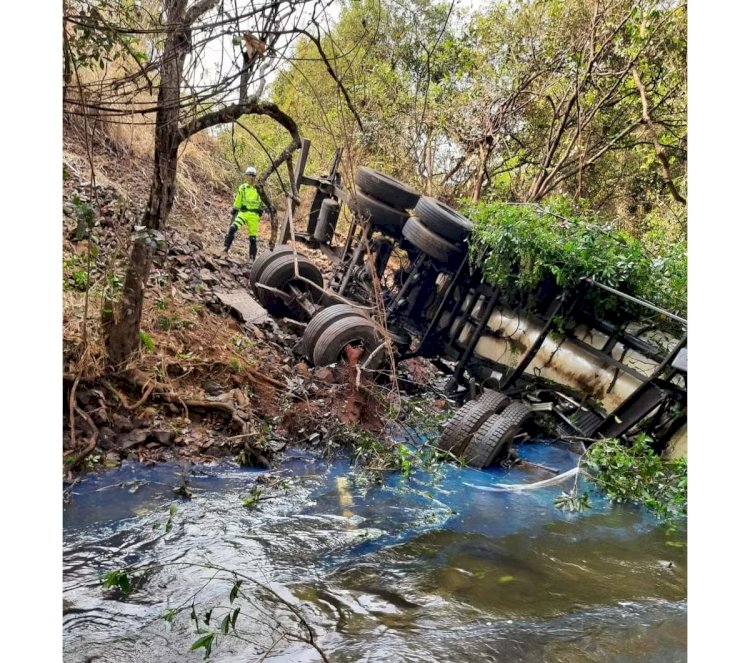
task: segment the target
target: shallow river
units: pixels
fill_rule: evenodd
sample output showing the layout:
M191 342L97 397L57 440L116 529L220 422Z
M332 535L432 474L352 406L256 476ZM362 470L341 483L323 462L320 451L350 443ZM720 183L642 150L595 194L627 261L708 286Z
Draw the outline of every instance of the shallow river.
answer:
M188 476L192 500L174 497L184 471L175 465L146 468L131 464L77 483L64 514L64 649L66 661L159 662L201 661L205 649L190 650L191 644L210 631L216 632L209 661L320 662L320 654L304 640L308 634L278 596L299 613L316 633L316 644L331 661L673 662L686 660L686 554L684 530L670 532L643 510L592 499L593 508L581 514L564 513L552 505L560 485L519 494L482 489L497 483L522 483L548 478L549 474L498 468L484 472L441 464L437 472L420 472L408 479L395 472L376 482L353 470L348 460L325 461L313 454L290 453L279 470L269 474L220 464ZM552 442L522 445L521 457L563 470L575 465L576 456ZM158 560L164 566L139 575L131 594L101 587L103 573L126 566L143 567ZM242 505L260 476L286 479L285 488L265 488L255 509ZM233 577L216 566L237 571L274 590L276 597L247 579L230 604ZM221 620L239 607L235 629L222 636ZM164 613L186 606L168 622Z

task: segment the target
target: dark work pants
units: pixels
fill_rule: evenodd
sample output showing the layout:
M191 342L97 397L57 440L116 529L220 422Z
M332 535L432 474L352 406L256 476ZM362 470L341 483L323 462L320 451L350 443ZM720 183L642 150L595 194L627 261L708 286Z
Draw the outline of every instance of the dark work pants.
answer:
M233 242L237 231L237 227L233 222L230 226L225 238L224 247L227 252L229 250ZM251 236L249 238L249 261L254 261L257 255L257 237Z

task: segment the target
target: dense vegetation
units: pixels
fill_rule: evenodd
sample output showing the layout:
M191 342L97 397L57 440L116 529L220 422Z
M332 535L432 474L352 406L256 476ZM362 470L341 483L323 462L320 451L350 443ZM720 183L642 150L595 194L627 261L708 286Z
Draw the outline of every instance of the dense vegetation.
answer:
M64 9L64 81L66 118L115 136L153 133L156 159L150 201L142 222L150 231L162 231L186 172L177 161L190 161L197 149L221 153L222 159L194 159L213 180L231 184L248 161L257 164L271 200L285 193L273 170L292 157L302 136L313 140L309 172L326 171L336 148L344 148L342 168L348 186L357 165L368 164L411 183L422 192L455 204L464 199L474 203L485 243L499 232L496 256L504 252L512 235L537 247L539 265L520 274L531 283L546 269L563 282L585 272L658 302L673 311L684 312L684 252L687 190L686 57L687 6L675 0L491 0L460 11L455 3L426 0L344 0L334 13L327 2L241 3L233 9L211 0L190 4L181 0L126 2L118 0L70 0ZM120 302L115 303L109 347L119 362L136 346L143 292L138 287L152 261L147 249L133 245ZM558 239L550 231L554 216L532 225L528 212L513 212L497 203L553 204L562 195L569 197L574 218ZM490 217L500 221L503 231L491 231ZM589 233L596 224L617 230ZM658 277L650 282L645 277L648 266ZM259 48L246 49L247 37Z
M551 195L566 193L584 213L596 212L636 237L663 227L666 233L685 235L687 139L686 122L686 6L675 2L571 0L495 0L463 15L451 3L420 0L369 0L344 4L338 23L298 43L292 65L283 69L271 87L271 98L298 120L301 133L313 140L313 168L325 170L336 147L345 147L345 178L363 162L406 180L424 193L455 202L462 198L478 201L542 202ZM237 148L244 157L269 162L266 154L249 134L236 130L222 137L228 155ZM283 135L266 120L253 124L256 137L276 148L283 146Z
M475 222L471 250L475 263L481 263L486 278L501 286L533 291L550 275L560 287L571 287L582 278L588 277L654 303L678 315L687 315L687 266L686 241L678 236L669 236L662 227L651 228L638 239L626 231L616 229L609 223L603 223L597 216L576 214L566 198L556 197L543 206L518 205L499 203L481 203L471 206L467 212Z

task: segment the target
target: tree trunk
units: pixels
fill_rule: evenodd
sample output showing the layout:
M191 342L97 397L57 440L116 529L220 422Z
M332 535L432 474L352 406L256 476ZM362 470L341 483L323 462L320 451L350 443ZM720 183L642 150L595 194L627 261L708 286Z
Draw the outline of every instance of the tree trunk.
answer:
M164 0L167 19L166 25L179 26L167 34L162 65L160 69L160 83L156 115L154 169L148 205L141 224L150 230L162 230L174 203L178 148L180 143L179 128L180 81L185 58L189 49L190 33L185 21L186 0ZM123 365L138 348L140 339L140 325L145 289L154 253L154 241L141 237L133 240L124 286L107 341L108 358L117 366Z
M479 202L481 196L482 188L485 178L486 167L490 152L490 148L483 142L479 144L478 166L472 194L472 202Z

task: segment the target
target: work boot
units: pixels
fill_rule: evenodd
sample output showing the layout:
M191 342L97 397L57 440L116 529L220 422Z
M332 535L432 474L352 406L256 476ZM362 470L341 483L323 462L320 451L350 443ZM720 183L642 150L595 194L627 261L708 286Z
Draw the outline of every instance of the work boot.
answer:
M230 249L234 239L237 229L235 225L231 224L225 238L224 245L224 252L228 253Z

